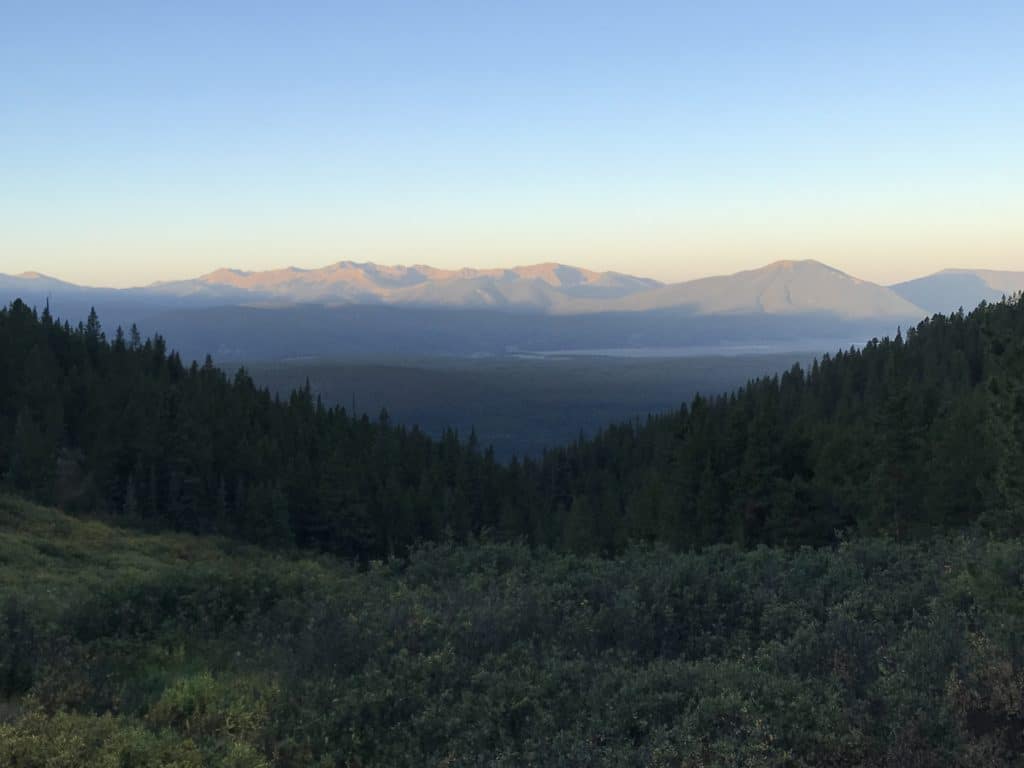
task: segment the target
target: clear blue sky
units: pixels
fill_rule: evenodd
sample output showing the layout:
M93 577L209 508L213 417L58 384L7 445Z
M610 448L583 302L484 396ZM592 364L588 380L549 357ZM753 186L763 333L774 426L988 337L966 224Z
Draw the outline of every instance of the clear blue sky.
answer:
M0 23L0 272L42 271L84 283L126 285L197 274L221 267L317 266L340 259L487 266L554 260L675 280L738 269L780 258L818 258L869 279L885 282L953 265L1024 269L1024 2L602 2L122 3L7 0Z

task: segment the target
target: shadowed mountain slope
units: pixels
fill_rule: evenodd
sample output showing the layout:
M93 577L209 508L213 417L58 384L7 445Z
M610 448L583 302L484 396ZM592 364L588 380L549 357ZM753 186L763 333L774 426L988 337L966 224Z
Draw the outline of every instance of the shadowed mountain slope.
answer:
M892 290L905 299L932 313L952 312L961 307L969 309L985 301L991 302L1024 291L1024 271L968 270L953 269L890 286Z

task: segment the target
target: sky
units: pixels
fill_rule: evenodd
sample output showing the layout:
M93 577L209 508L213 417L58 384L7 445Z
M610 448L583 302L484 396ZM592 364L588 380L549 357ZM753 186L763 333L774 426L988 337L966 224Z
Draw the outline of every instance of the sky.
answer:
M5 0L0 28L0 273L38 271L83 284L124 286L195 276L223 266L255 270L288 266L315 267L342 260L480 267L554 261L675 281L755 267L777 259L813 258L883 284L951 267L1024 268L1024 3L1014 2L644 2L392 2L67 2Z

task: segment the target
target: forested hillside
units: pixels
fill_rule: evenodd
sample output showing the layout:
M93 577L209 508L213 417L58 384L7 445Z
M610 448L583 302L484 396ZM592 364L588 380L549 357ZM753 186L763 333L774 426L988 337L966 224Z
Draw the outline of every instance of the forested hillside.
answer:
M624 550L630 541L659 541L679 550L714 543L822 544L847 534L886 534L901 539L940 529L976 526L1016 536L1024 527L1024 305L1019 299L948 317L936 316L901 335L822 359L808 370L796 367L782 376L760 379L728 396L695 401L645 423L611 426L595 438L549 452L540 460L501 464L470 435L461 441L452 431L436 441L413 429L323 406L307 386L282 401L257 388L243 370L230 378L211 363L186 365L159 337L143 341L135 331L105 335L96 316L73 328L18 302L0 313L0 475L10 488L37 500L150 528L222 533L260 543L295 544L366 559L404 553L416 540L464 540L473 535L524 539L550 548L610 554Z
M1018 300L982 306L968 315L936 316L903 334L821 359L808 372L797 367L780 376L753 381L736 393L711 400L698 398L678 412L639 426L610 427L594 441L582 442L549 456L544 471L561 479L574 506L569 508L567 530L586 548L612 549L623 539L664 540L677 547L724 541L752 544L823 543L845 530L903 538L930 531L976 525L1011 536L1024 532L1024 303ZM601 522L619 520L622 524L602 530Z
M108 341L95 315L75 329L17 303L0 313L0 454L4 483L18 493L61 506L74 516L0 495L0 766L130 765L151 768L295 766L772 766L1015 766L1024 745L1021 699L1024 497L1024 304L1018 300L930 320L905 334L752 383L727 397L702 399L643 423L619 425L533 460L501 464L471 438L432 440L418 431L322 406L307 386L283 401L256 387L244 371L229 377L212 364L186 365L160 340L116 331Z

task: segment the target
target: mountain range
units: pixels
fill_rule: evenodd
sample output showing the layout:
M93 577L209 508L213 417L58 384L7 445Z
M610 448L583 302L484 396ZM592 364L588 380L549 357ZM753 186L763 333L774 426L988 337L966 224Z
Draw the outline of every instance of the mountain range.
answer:
M490 309L523 309L553 312L571 312L644 292L660 285L657 281L611 272L602 273L551 263L505 269L477 269L443 270L427 266L386 266L345 261L319 269L305 270L296 268L259 272L222 269L192 280L155 284L148 291L183 297L213 297L266 302L340 304L384 304L429 307L466 307Z
M0 276L0 302L20 298L39 307L49 300L54 313L77 322L95 305L107 327L136 323L146 331L163 333L188 354L214 351L221 357L247 359L302 355L397 354L505 354L510 352L693 347L786 346L802 349L828 349L836 343L893 333L898 325L915 324L929 314L970 307L1024 290L1024 271L950 270L890 286L861 280L814 260L776 262L758 269L672 284L615 272L599 272L553 263L503 269L444 270L422 265L392 266L344 261L319 269L291 268L261 272L221 269L193 279L125 289L82 287L37 273Z

